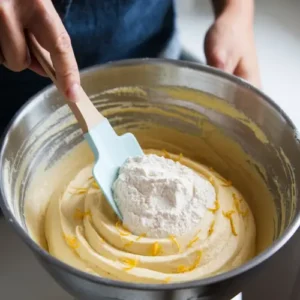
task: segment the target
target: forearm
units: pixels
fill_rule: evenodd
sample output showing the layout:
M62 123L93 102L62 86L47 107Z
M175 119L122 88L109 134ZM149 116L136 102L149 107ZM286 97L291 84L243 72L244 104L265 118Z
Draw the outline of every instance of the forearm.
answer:
M237 16L240 20L247 21L248 21L252 23L253 19L254 9L254 0L212 0L213 7L216 18L217 17L221 16L223 14L229 14L235 17L236 18Z

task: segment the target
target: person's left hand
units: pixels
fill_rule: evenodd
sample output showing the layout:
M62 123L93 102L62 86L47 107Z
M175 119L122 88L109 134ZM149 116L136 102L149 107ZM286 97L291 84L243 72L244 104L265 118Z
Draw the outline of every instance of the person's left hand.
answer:
M259 70L256 52L252 22L249 24L245 22L243 23L239 18L239 20L230 14L223 14L216 19L215 23L211 26L206 35L205 42L205 53L208 65L218 68L228 73L230 73L240 77L248 81L257 87L261 86Z

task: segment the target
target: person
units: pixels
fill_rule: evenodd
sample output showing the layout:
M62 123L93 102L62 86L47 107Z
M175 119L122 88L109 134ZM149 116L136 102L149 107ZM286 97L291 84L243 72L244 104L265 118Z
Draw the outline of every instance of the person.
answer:
M74 101L73 92L80 84L79 69L93 65L126 58L157 57L162 56L174 58L180 58L176 40L175 5L172 0L25 0L1 0L0 6L0 95L2 108L0 110L0 128L1 132L18 109L27 99L50 83L49 79L37 75L45 75L36 60L28 51L26 37L28 32L34 35L38 42L50 53L55 68L60 89L70 101ZM253 29L254 0L212 0L216 18L215 21L208 31L205 40L205 52L208 64L241 77L258 86L260 82Z

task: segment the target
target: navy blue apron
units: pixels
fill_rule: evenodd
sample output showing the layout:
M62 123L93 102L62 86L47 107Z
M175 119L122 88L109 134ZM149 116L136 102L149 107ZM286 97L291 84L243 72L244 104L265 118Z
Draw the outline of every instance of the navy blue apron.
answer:
M54 4L62 19L71 37L75 53L80 69L90 66L104 63L110 61L128 58L157 57L161 51L165 48L174 31L174 9L172 0L53 0ZM8 70L0 65L0 99L1 103L0 114L0 135L6 125L15 113L24 103L29 98L51 82L46 78L43 78L28 70L20 73L15 73Z

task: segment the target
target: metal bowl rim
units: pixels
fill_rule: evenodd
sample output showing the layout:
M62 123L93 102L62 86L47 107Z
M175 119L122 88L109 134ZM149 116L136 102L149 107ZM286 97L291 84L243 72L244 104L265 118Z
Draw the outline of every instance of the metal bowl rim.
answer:
M219 275L202 279L178 283L160 284L153 284L131 283L104 278L83 272L55 258L42 248L33 240L22 226L18 222L13 214L5 203L4 183L2 176L0 179L0 190L1 194L0 201L0 206L7 220L22 239L31 249L48 263L68 273L94 283L114 287L134 290L155 291L196 288L200 286L205 286L217 283L231 279L246 272L262 263L268 259L284 246L300 226L300 213L297 214L291 224L285 231L282 236L278 239L268 248L248 262L237 268ZM98 70L114 67L131 66L143 64L162 65L170 65L180 67L184 67L219 77L248 89L257 94L281 115L292 129L296 132L296 127L284 111L265 94L244 80L235 76L223 72L215 68L200 64L189 62L167 59L128 59L115 62L110 62L102 65L98 65L85 69L80 73L83 77ZM43 99L38 96L56 89L51 84L32 97L19 109L6 128L1 138L0 145L0 168L2 171L5 145L7 144L7 135L14 124L18 122L25 110L30 106Z

